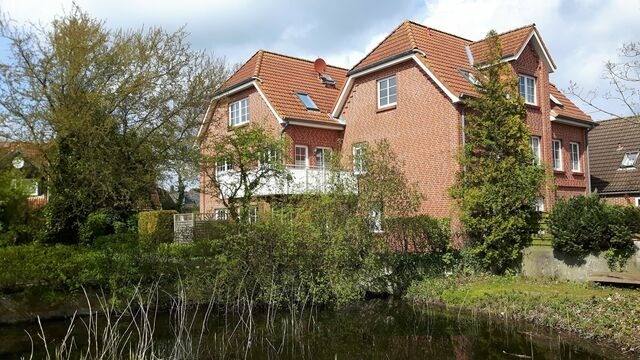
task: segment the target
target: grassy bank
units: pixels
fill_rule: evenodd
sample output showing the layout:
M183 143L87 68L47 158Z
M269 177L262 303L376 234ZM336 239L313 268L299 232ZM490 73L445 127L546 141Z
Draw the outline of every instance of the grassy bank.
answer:
M488 277L452 278L429 279L413 284L409 289L406 296L411 301L418 303L439 303L447 306L479 311L488 314L533 322L537 324L575 333L584 338L598 340L612 345L626 352L640 353L640 290L595 286L587 284L561 282L528 280L520 277Z

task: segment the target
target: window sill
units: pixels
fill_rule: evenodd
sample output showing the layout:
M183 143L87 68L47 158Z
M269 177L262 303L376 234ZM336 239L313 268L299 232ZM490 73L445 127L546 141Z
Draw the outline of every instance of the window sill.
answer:
M566 174L566 171L562 169L553 169L554 174L562 174L562 175Z
M249 121L242 123L233 125L229 124L228 126L228 130L232 130L232 129L244 127L249 125Z
M540 105L534 104L525 103L525 106L528 108L539 110L541 109Z
M581 171L572 171L574 170L571 171L572 175L577 176L584 176L584 173Z
M389 105L382 107L377 108L376 113L380 113L396 109L396 104L392 104L394 105Z

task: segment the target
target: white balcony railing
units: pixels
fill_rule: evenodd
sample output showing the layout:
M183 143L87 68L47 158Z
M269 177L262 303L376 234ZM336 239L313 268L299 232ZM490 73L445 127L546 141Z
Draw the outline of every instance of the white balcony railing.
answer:
M331 187L333 183L339 182L348 187L355 179L352 173L346 172L341 172L337 173L324 168L310 167L297 167L288 165L289 179L283 179L269 178L263 179L258 187L253 193L257 196L286 195L294 194L315 193L327 192ZM216 175L226 196L230 196L238 186L239 182L239 173L235 171L229 171ZM243 196L243 191L239 190L236 194L237 197ZM251 181L252 174L249 172L249 181Z

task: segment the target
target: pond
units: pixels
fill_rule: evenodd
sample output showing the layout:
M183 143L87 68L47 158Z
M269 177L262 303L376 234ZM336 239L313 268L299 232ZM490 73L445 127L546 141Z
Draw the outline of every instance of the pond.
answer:
M207 316L203 308L198 311L149 314L150 323L137 320L135 324L141 327L145 325L153 332L153 341L146 340L159 358L210 359L486 359L628 359L624 355L604 347L544 328L432 307L415 307L397 300L371 300L337 310L283 311L277 314L262 312L257 315L243 315L214 312ZM0 327L0 359L30 358L31 342L26 332L30 333L35 344L34 359L46 359L43 342L38 336L39 327L36 323ZM44 333L53 359L54 348L59 345L67 332L69 320L43 322ZM84 323L91 323L87 318L76 319L73 335L77 351L67 358L79 358L78 348L87 349L87 333ZM135 330L130 340L119 338L125 354L129 354L129 348L139 337ZM133 320L128 317L118 328L124 333ZM98 321L102 330L107 319L100 317ZM100 329L96 334L99 342L103 334ZM182 326L174 325L182 319Z

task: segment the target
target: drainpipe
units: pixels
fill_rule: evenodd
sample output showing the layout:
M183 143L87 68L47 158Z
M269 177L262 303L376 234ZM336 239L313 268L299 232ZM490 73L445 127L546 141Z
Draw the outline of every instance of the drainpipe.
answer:
M587 129L585 133L585 156L587 172L586 171L587 189L587 195L591 193L591 187L590 168L589 149L588 134L594 127L592 126Z
M464 147L466 142L465 129L465 111L464 107L461 107L461 143L462 149L461 149L464 153ZM466 166L463 167L463 172L466 172Z

